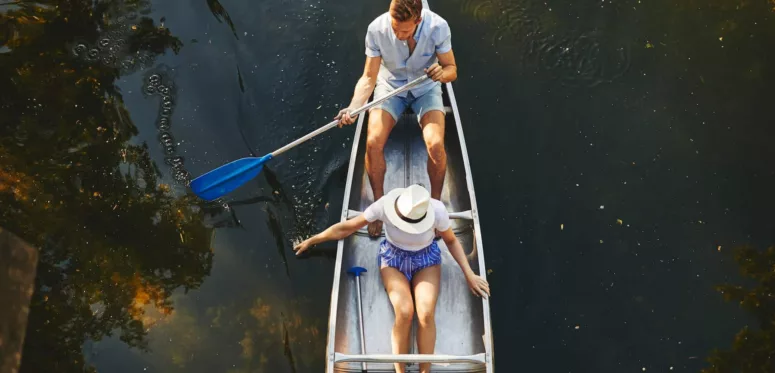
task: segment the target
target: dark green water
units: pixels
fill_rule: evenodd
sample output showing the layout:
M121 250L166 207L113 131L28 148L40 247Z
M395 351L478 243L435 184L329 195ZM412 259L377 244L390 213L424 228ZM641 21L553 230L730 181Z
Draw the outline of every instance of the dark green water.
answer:
M42 249L21 372L322 372L334 253L323 248L306 260L292 257L291 242L334 223L340 209L352 129L329 132L277 159L252 183L214 204L197 201L185 188L186 180L239 157L264 154L325 123L348 101L364 61L363 38L368 23L387 8L388 1L129 1L2 2L0 11L0 224ZM455 84L477 189L492 298L496 369L500 372L775 372L775 250L775 193L774 146L775 4L766 0L608 1L431 1L431 7L450 22L460 78Z

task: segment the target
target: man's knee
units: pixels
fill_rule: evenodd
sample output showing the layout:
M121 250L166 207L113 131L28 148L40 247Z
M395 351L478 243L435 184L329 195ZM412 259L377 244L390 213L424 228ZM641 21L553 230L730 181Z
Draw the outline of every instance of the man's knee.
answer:
M393 123L392 118L389 113L384 110L374 110L370 115L366 143L366 149L368 153L377 152L381 152L383 151L394 123Z
M432 135L425 139L426 146L428 151L429 158L430 158L434 161L443 161L446 155L443 138L441 135Z
M366 149L368 153L375 152L383 152L384 148L387 138L386 136L382 136L382 134L371 134L371 133L367 135L366 144Z

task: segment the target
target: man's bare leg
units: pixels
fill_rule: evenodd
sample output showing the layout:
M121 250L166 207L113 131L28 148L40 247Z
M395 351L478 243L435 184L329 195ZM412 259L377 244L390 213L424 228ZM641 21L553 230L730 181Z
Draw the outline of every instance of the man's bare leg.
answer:
M392 267L384 267L380 270L382 279L395 313L395 321L392 330L391 338L392 354L405 354L409 353L410 339L409 340L414 307L409 282L403 273ZM395 371L398 373L405 373L405 363L395 363Z
M384 195L384 178L386 171L386 165L384 155L384 147L391 131L395 125L395 121L389 112L379 109L374 109L369 114L369 118L367 134L365 165L375 202ZM377 237L381 234L382 228L382 221L377 220L368 225L368 231L371 237Z
M421 354L433 354L436 340L435 309L439 291L441 265L434 265L418 271L414 276L412 280L418 324L417 339L418 352ZM430 363L419 363L420 373L430 373Z
M425 113L421 119L421 127L428 154L427 170L431 184L431 197L440 201L440 196L442 191L446 170L447 157L444 145L445 117L443 112L436 110Z

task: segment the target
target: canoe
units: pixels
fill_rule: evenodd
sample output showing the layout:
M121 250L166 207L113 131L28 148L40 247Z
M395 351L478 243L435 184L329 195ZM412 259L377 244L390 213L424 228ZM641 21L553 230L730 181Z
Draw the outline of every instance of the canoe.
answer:
M329 315L326 358L326 372L361 372L365 362L366 372L394 371L393 361L411 362L406 371L418 371L418 362L433 362L433 372L493 372L493 346L490 317L489 300L476 297L470 292L462 272L443 242L439 241L442 254L441 286L435 315L437 335L434 355L417 355L416 336L417 322L414 318L411 336L412 346L409 354L392 355L390 338L394 317L393 310L382 283L376 260L380 239L370 238L365 228L338 243ZM453 219L453 230L462 244L474 272L486 278L481 232L472 177L460 115L451 82L442 85L446 114L445 144L448 158L447 170L441 199ZM416 115L407 111L399 120L392 132L384 150L387 167L385 179L385 191L419 182L430 188L426 167L427 153ZM343 201L341 221L356 216L374 201L365 168L366 115L361 115L357 121ZM364 335L361 339L356 279L346 271L355 265L368 270L360 278Z

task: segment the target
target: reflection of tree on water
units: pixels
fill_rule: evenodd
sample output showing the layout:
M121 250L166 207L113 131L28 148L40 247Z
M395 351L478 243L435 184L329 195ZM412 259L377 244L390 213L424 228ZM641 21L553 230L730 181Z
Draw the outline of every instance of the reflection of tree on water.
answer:
M324 328L328 316L316 313L313 301L304 297L292 298L286 295L282 299L248 298L215 305L201 312L186 307L157 323L155 334L174 336L175 343L168 343L164 338L152 339L150 348L170 358L158 361L156 367L161 372L188 371L205 358L209 367L214 371L235 373L250 372L288 372L305 371L322 366L325 352ZM225 343L215 344L211 341L229 341Z
M0 58L0 136L0 224L41 249L21 371L38 372L94 371L85 364L80 348L86 339L98 340L115 333L130 346L145 348L145 335L158 319L174 312L169 297L176 288L197 288L211 269L210 230L203 225L204 207L191 197L176 197L167 186L159 184L160 169L151 160L148 146L127 144L138 133L114 84L117 74L147 67L159 53L180 48L181 42L149 18L140 16L149 8L146 1L98 3L95 7L91 1L52 1L46 4L11 6L0 17L0 30L5 30Z
M742 276L750 280L753 286L733 285L726 284L716 287L724 296L725 300L738 302L740 306L754 315L759 324L757 329L746 327L737 334L732 344L731 350L714 350L708 359L711 367L703 370L703 373L764 373L775 372L775 245L763 252L750 247L742 247L737 249L735 254Z

